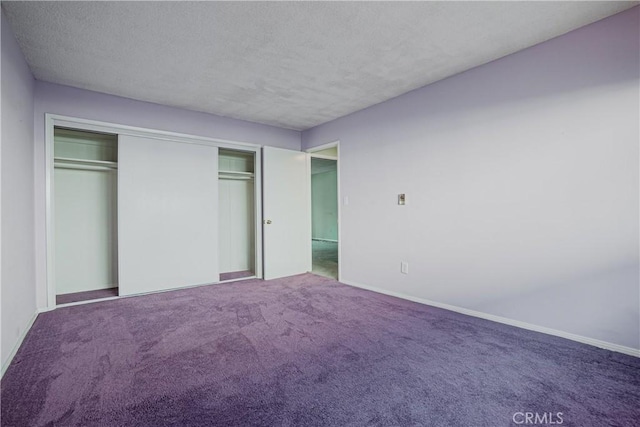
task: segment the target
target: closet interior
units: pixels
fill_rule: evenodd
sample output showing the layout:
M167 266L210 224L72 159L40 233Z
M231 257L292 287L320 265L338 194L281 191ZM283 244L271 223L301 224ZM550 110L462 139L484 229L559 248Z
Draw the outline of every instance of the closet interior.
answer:
M53 188L55 252L54 266L55 270L56 304L60 304L114 296L118 296L117 239L117 185L118 135L88 132L55 127L54 132L54 177Z
M218 157L219 193L219 254L220 276L221 281L231 280L255 276L256 268L255 227L255 153L243 151L220 148Z

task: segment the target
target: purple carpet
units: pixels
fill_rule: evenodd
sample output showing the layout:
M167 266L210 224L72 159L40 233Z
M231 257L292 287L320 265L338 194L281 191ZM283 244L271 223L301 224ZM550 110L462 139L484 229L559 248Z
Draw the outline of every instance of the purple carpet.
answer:
M66 294L56 295L56 305L65 304L75 302L92 300L97 299L113 297L118 296L118 287L115 288L103 289L88 291Z
M445 426L518 426L529 413L564 426L638 426L640 418L640 359L553 337L349 287L327 278L307 274L273 281L251 280L67 307L40 314L0 384L2 426Z

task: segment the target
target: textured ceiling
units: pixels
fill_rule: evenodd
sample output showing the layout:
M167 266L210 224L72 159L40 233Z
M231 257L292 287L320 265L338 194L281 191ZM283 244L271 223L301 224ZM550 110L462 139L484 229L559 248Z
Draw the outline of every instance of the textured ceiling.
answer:
M157 103L300 130L315 126L549 39L633 6L639 2L271 2L2 2L2 6L36 79Z

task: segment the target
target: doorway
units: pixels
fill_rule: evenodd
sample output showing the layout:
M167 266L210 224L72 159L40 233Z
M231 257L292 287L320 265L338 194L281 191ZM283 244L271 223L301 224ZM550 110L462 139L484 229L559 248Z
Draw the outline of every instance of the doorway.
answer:
M339 223L338 182L338 148L337 143L335 145L322 147L318 150L310 153L311 159L310 171L311 175L311 212L312 234L311 238L312 256L312 273L336 279L339 279Z
M54 127L54 189L53 194L55 237L55 265L56 305L118 296L117 202L118 135Z
M255 152L226 149L219 149L219 164L218 174L219 196L219 259L220 281L227 281L255 277L255 160Z

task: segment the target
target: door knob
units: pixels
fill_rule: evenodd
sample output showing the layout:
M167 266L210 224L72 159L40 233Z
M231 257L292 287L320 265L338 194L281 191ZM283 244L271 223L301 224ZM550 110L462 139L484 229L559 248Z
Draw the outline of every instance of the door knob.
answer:
M266 224L270 224L273 222L270 220L265 220L264 223Z

